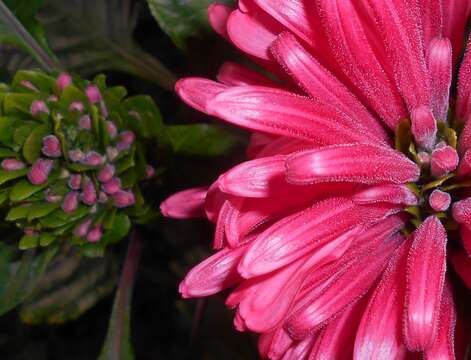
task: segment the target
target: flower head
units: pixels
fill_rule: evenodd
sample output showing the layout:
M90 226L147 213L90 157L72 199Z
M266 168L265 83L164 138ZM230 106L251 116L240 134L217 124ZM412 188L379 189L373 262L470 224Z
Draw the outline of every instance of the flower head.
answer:
M192 269L179 287L183 297L204 297L233 287L226 305L237 309L234 322L237 329L260 333L259 348L261 355L272 359L335 358L407 359L415 351L430 359L463 357L462 350L454 345L454 334L468 338L463 329L456 327L456 309L447 262L451 260L466 284L471 287L471 259L471 201L469 189L471 174L471 53L469 48L458 70L466 21L471 9L470 2L365 0L271 1L240 1L238 10L216 4L209 7L209 19L215 30L274 74L269 78L233 63L222 66L217 81L195 78L180 79L175 90L191 107L252 132L247 161L222 174L211 187L189 190L173 195L161 205L162 214L178 218L206 215L215 225L214 248L220 251ZM454 74L458 74L457 89L450 92ZM450 94L458 94L450 102Z

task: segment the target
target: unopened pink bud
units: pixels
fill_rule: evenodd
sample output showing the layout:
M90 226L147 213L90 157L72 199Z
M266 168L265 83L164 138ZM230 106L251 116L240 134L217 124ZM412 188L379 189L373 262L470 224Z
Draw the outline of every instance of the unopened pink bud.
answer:
M52 95L48 97L47 100L49 102L56 102L58 101L58 97L56 95Z
M2 169L9 171L19 170L24 168L25 166L25 164L23 162L13 158L7 158L2 161L1 164Z
M155 171L154 166L153 168L150 164L146 165L146 175L147 179L149 179L155 176Z
M88 205L93 205L96 203L97 199L97 195L95 187L93 183L90 179L86 179L83 186L82 191L81 198L82 202Z
M135 136L134 132L130 131L125 131L120 134L121 142L125 144L131 145L135 140Z
M447 211L451 203L451 198L450 194L442 191L438 189L435 189L431 194L429 198L429 203L432 209L436 211Z
M21 80L20 84L24 87L30 90L37 92L39 92L39 91L35 85L29 81L27 80Z
M103 156L98 153L94 151L88 151L90 152L86 153L80 161L83 164L91 166L98 166L103 165L103 164L105 160Z
M113 203L116 207L121 208L127 207L133 205L135 202L135 197L133 192L129 191L118 191L112 195L113 201Z
M111 195L121 190L121 180L118 178L112 178L112 179L105 183L103 183L101 187L104 192Z
M36 116L41 113L45 113L48 114L49 112L49 110L44 101L40 100L34 100L31 105L30 110L32 116Z
M85 237L87 234L90 226L92 222L92 219L87 219L75 227L74 231L74 235L81 238Z
M102 231L101 226L96 226L88 233L87 238L88 241L94 243L94 242L98 242L102 237Z
M67 213L71 213L75 211L76 210L78 206L79 194L77 191L72 191L68 193L65 196L62 206L63 211Z
M69 105L69 109L70 111L74 111L83 112L84 110L84 105L82 103L78 101L74 101Z
M114 175L115 173L115 167L111 164L106 164L98 173L97 177L99 181L104 183L110 181Z
M68 185L71 189L76 190L80 189L81 185L81 178L82 178L80 174L73 174L75 175L71 175L68 182Z
M86 95L88 98L91 104L93 104L97 103L101 101L101 94L99 88L95 85L92 84L87 87L85 91Z
M98 202L101 203L106 203L108 201L108 197L105 192L101 191L100 192L98 198Z
M79 123L79 125L80 129L84 129L87 130L91 129L91 119L89 115L84 115L80 118Z
M38 234L38 232L32 228L25 228L24 230L24 234L27 236L37 236Z
M456 169L458 165L459 158L456 150L450 146L445 146L444 148L437 149L432 152L431 163L431 172L434 177L438 178L446 175L450 172Z
M114 122L112 121L107 121L106 124L106 128L108 133L111 138L115 138L117 135L118 134L118 130Z
M42 153L47 156L55 158L60 157L62 153L61 149L61 145L59 139L54 135L48 135L43 138L42 143Z
M431 158L429 153L425 152L419 152L418 155L418 159L420 163L420 165L425 166L431 165L430 164L430 162Z
M417 143L422 147L428 150L431 150L435 144L437 131L437 123L432 113L431 109L423 106L413 109L411 114L412 128L412 132Z
M50 203L54 203L58 202L62 200L62 196L53 194L51 189L46 189L44 192L44 196L46 201Z
M54 160L41 159L36 160L27 176L29 180L32 184L37 185L44 184L48 179L49 174L53 168L54 164Z
M84 157L84 155L82 151L78 150L70 150L68 153L68 155L71 161L76 162L77 162L81 161Z
M71 76L67 73L61 73L58 77L56 81L56 84L58 88L61 92L67 87L72 84L72 80Z
M109 145L106 149L107 158L111 161L113 161L118 157L119 153L118 149L114 148L116 147L111 147Z

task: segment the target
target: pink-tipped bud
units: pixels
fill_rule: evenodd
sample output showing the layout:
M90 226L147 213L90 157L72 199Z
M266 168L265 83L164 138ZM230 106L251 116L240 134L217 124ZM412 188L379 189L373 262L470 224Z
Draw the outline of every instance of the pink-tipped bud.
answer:
M87 237L87 241L91 242L92 243L98 242L102 237L102 231L101 226L96 226L88 233Z
M435 189L430 195L429 199L429 203L432 209L438 212L445 211L448 209L451 203L451 198L450 194L442 191L438 189Z
M83 112L84 110L84 105L79 101L74 101L69 105L69 109L70 111L74 111Z
M147 179L149 179L155 176L155 168L148 164L146 166L146 175Z
M71 213L75 211L77 209L78 205L79 197L79 193L76 191L70 191L70 192L66 194L63 202L62 207L63 211L67 213Z
M71 175L68 181L68 185L71 189L76 190L80 189L81 185L81 180L82 176L79 174L73 174L75 175Z
M7 171L11 171L23 169L25 166L25 164L23 162L13 158L7 158L2 161L1 164L2 169Z
M61 146L59 139L54 135L47 135L49 136L45 136L42 140L42 153L47 156L50 157L56 158L61 156L62 155Z
M113 201L113 203L116 207L121 208L127 207L133 205L135 202L135 196L133 192L131 191L118 191L112 195Z
M101 185L101 189L106 193L110 195L115 193L121 190L121 180L118 178L112 178L112 179L105 183L104 183Z
M31 82L27 80L21 80L20 83L22 86L30 90L37 92L39 92L39 91L35 85Z
M135 136L134 132L130 131L125 131L120 134L121 143L131 145L135 140Z
M30 110L32 116L36 116L40 114L40 113L44 113L48 114L49 112L49 110L44 101L40 100L34 100L31 105Z
M460 224L465 224L468 228L471 227L471 198L468 198L463 200L459 201L453 203L452 208L452 215L454 220Z
M27 176L30 182L35 185L40 185L46 183L48 179L49 174L53 168L54 164L54 160L39 159L36 160Z
M81 238L85 237L87 234L90 226L92 222L92 219L87 219L75 227L74 231L74 235Z
M98 153L94 151L88 151L90 152L86 153L80 161L82 164L92 166L100 166L104 164L105 160L103 156Z
M98 173L97 177L100 182L105 183L111 180L115 173L115 167L111 164L106 164Z
M63 197L60 195L53 194L51 189L46 189L44 192L44 196L45 200L49 203L56 203L62 200Z
M93 104L100 102L102 98L101 99L101 94L99 88L95 85L92 84L92 85L87 86L87 87L85 91L86 95L92 105Z
M431 150L435 144L437 131L437 124L435 119L432 114L431 110L424 106L413 109L411 114L412 128L412 132L415 139L418 145L428 150Z
M113 161L118 157L119 153L118 149L114 148L116 147L111 147L109 145L106 149L107 158L111 161Z
M84 155L82 151L78 150L71 150L68 152L68 156L70 160L74 162L78 162L82 160L84 157Z
M118 130L114 122L112 121L107 121L106 124L106 128L107 132L112 139L116 137L118 133Z
M58 101L58 97L56 95L52 95L48 97L47 100L49 102L56 102Z
M456 169L458 165L459 158L456 150L450 146L445 146L444 148L437 149L432 152L431 165L431 172L434 177L439 178L446 175L450 172Z
M80 118L79 123L79 127L80 129L89 130L91 129L91 119L89 115L84 115Z
M72 84L72 80L71 76L67 73L61 73L56 80L56 84L58 88L61 92L67 87Z
M108 197L105 192L101 191L99 192L98 201L100 203L106 203L108 201Z
M92 181L88 178L84 181L84 184L82 190L81 199L83 203L90 206L95 204L97 200L97 193L94 185Z

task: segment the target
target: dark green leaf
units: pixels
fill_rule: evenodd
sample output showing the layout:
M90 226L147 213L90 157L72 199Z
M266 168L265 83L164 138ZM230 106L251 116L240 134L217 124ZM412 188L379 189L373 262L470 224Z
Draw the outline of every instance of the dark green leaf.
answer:
M41 125L34 128L34 129L30 134L24 143L23 148L23 156L29 163L33 163L40 157L42 145L42 139L46 136L51 133L49 127L45 125Z
M241 142L241 138L222 128L213 125L203 124L196 124L194 125L182 125L168 126L167 130L173 150L176 153L184 155L207 156L218 156L226 154L233 149L234 146Z
M23 169L11 171L0 170L0 185L8 181L24 176L29 172L29 169L25 169L27 168Z
M39 236L31 236L25 235L20 239L19 244L19 249L22 250L26 250L30 249L35 248L39 245Z
M9 196L11 201L16 202L22 201L26 199L37 192L43 189L48 185L46 184L39 185L35 185L31 183L27 180L21 180L14 185L11 191Z

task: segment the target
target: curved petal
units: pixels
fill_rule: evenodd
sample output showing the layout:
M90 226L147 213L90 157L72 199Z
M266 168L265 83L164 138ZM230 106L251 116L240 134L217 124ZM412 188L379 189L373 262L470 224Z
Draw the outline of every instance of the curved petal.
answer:
M186 190L174 194L161 203L160 208L161 211L164 216L178 219L197 218L205 216L204 207L205 198L208 191L208 187L200 187Z
M233 10L231 7L224 4L213 3L209 5L208 10L208 19L210 24L214 31L224 38L228 38L227 29L227 22L230 15Z
M175 90L182 100L188 105L199 111L206 113L206 105L209 100L227 88L227 86L214 81L209 80L202 78L185 78L178 81L175 86Z
M264 76L256 72L242 66L238 64L230 62L225 62L220 68L217 77L218 81L224 84L232 86L237 86L256 85L276 87L277 84Z
M431 77L432 99L432 105L433 113L436 119L442 120L446 120L449 104L449 100L450 88L452 80L452 49L450 40L446 38L435 38L431 40L429 48L428 65Z
M416 194L406 185L380 185L376 186L370 186L363 190L361 190L353 195L352 200L358 204L372 204L380 202L384 202L409 206L413 206L418 204L418 199Z

